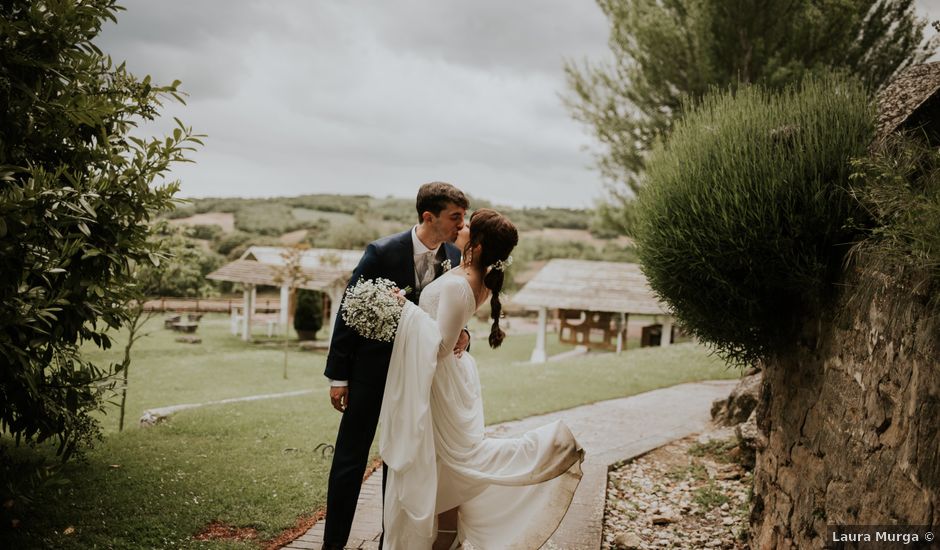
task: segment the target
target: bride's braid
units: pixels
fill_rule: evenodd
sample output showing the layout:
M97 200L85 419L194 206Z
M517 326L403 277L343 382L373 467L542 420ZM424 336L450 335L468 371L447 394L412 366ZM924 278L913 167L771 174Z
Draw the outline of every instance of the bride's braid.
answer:
M502 310L500 294L505 278L504 270L493 268L497 262L505 262L518 242L518 234L516 228L506 217L492 209L483 208L475 211L471 217L470 230L470 239L463 252L465 256L477 245L481 245L481 257L477 265L481 271L483 283L491 292L490 302L492 323L489 343L492 348L498 348L506 335L499 326L499 320Z

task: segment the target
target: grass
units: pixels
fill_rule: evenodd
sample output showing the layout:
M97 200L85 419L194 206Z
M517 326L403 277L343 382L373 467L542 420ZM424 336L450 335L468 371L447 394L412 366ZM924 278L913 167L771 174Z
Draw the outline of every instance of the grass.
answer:
M712 480L709 483L699 488L695 489L693 498L694 502L704 509L709 510L719 507L730 501L729 497L722 492Z
M203 344L190 345L173 342L173 334L160 328L142 341L133 356L128 404L129 428L117 433L115 413L105 416L106 439L88 453L86 460L66 466L67 486L44 489L30 508L13 508L23 524L17 530L0 533L14 548L258 548L258 542L198 541L192 537L212 521L258 530L258 540L269 540L324 505L329 461L316 447L333 441L340 416L329 407L323 353L290 352L289 380L281 378L283 353L276 345L244 343L228 333L228 318L206 315L199 329ZM701 347L690 344L632 350L621 355L595 355L538 365L525 364L534 344L534 335L511 335L499 350L490 350L482 339L474 341L473 350L483 380L486 421L493 423L640 392L692 380L737 377L737 371L727 369ZM146 408L312 388L314 395L204 407L178 413L165 423L148 429L136 428L136 420ZM89 350L88 355L100 361L117 360L119 348L105 352ZM550 334L547 342L549 355L569 349ZM485 336L485 329L473 328L476 336Z
M704 443L696 443L690 447L689 454L696 457L701 457L708 456L720 463L729 463L734 462L734 458L729 453L738 446L738 442L734 438L730 438L725 440L710 440Z

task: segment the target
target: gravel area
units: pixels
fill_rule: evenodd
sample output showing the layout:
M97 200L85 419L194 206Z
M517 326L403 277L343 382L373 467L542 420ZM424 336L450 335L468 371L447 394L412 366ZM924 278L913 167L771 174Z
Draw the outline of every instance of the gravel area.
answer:
M675 549L700 549L704 548L745 549L750 489L753 475L739 464L736 440L732 429L712 427L703 432L667 445L612 469L608 477L607 500L604 522L603 550Z

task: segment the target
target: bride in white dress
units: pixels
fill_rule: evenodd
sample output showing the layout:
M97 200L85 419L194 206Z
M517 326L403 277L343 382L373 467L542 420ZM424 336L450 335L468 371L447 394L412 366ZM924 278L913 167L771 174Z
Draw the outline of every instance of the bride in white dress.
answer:
M461 544L481 550L533 550L541 547L554 532L566 512L581 477L582 450L563 422L555 422L515 438L494 438L485 436L481 388L475 361L468 352L456 357L453 350L461 330L476 310L489 299L492 310L491 347L498 347L505 336L498 323L501 310L499 299L507 258L519 239L515 228L508 219L493 210L479 209L470 218L470 240L463 249L463 264L437 279L422 291L419 308L406 301L398 328L380 415L380 452L387 467L384 509L385 550L457 549Z

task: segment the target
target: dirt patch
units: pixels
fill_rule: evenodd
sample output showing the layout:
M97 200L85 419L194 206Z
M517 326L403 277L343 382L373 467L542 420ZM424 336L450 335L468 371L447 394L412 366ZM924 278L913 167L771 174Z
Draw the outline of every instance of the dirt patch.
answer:
M301 229L294 231L283 234L279 238L280 242L286 245L294 245L302 242L308 233L308 229Z
M205 541L218 540L244 541L249 540L255 540L259 537L257 531L253 528L239 528L220 522L213 522L207 526L194 537L195 540Z
M235 219L233 213L211 212L206 213L198 214L185 218L172 219L168 221L173 225L218 225L227 233L235 231Z

